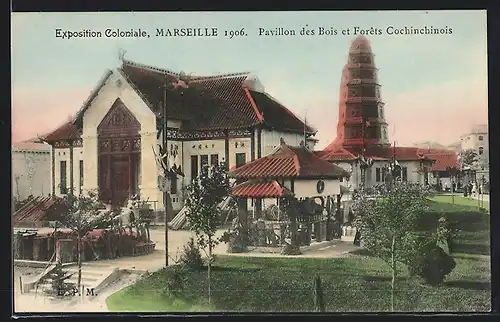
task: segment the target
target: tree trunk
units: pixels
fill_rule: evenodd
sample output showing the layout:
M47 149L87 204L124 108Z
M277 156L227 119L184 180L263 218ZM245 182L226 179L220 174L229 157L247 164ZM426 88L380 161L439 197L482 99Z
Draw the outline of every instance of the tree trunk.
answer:
M77 237L77 252L78 270L77 289L80 290L82 274L82 241L80 232L78 232Z
M211 275L212 255L212 236L208 236L208 265L207 269L208 287L208 303L209 309L211 306Z
M391 311L394 312L395 296L395 288L396 270L395 251L395 240L396 242L395 236L393 236L391 250L391 268L392 272L391 287Z

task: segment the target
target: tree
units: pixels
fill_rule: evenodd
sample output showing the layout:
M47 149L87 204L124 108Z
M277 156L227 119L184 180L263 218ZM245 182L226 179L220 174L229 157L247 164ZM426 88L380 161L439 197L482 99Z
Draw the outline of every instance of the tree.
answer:
M77 238L78 274L77 286L80 290L81 278L83 247L82 238L90 231L94 229L101 229L111 227L113 220L112 211L103 209L101 202L97 199L97 194L93 192L89 192L87 196L82 195L76 196L69 194L62 198L61 202L56 204L48 210L47 218L61 222L63 226L71 229L76 234Z
M365 248L388 264L392 272L391 289L391 310L394 311L395 289L397 270L397 263L408 263L408 259L414 251L414 239L417 220L428 208L428 189L418 184L403 182L396 182L392 185L380 187L380 195L376 198L370 197L366 192L358 191L353 195L353 209L356 227L361 231L361 241Z
M186 187L186 197L187 217L190 228L195 232L198 244L206 254L208 258L207 264L208 268L208 290L209 306L211 299L211 267L213 260L212 252L214 248L221 240L217 240L215 236L217 228L222 216L222 210L217 206L230 193L230 187L225 163L221 163L213 166L203 165L200 176L193 179L192 183Z
M462 171L466 171L468 174L467 178L467 182L469 182L471 174L472 171L477 170L479 160L478 155L475 150L471 149L465 149L467 150L462 150L460 153L460 157L461 169Z
M51 280L50 284L50 288L44 290L45 293L52 296L65 296L71 293L75 293L75 286L71 283L69 283L66 281L74 275L69 273L63 269L62 263L59 259L56 263L54 268L49 275Z

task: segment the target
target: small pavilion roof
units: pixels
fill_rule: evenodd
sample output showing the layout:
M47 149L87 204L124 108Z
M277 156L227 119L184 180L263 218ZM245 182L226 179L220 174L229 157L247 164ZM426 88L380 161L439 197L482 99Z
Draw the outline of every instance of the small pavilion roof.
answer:
M323 160L317 156L311 151L304 147L297 147L286 145L282 139L280 146L271 154L248 163L238 168L230 170L229 176L242 179L262 179L285 178L332 178L336 179L349 176L348 172L339 166Z
M278 198L283 197L287 195L294 195L291 191L286 188L281 186L276 180L251 180L235 186L232 190L232 195L235 197L239 197L259 199L264 198Z

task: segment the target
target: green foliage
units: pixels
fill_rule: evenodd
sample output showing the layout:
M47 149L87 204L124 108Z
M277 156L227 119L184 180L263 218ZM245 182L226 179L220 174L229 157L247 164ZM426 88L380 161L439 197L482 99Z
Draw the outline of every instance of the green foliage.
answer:
M94 229L102 229L110 227L113 221L112 212L105 210L96 193L89 192L87 196L83 195L76 196L69 194L60 199L60 202L56 203L48 210L47 215L48 218L61 222L63 226L71 229L81 237L82 237L90 231Z
M314 310L312 295L312 280L319 274L324 294L325 312L373 312L388 311L387 303L390 299L390 268L382 261L376 257L352 255L347 258L310 259L304 258L263 258L236 256L219 256L213 268L213 310L223 312L310 312ZM406 269L399 269L398 282L405 285L398 290L397 303L398 310L408 312L427 312L486 311L490 309L490 262L488 258L462 257L456 259L457 267L448 277L444 285L438 288L429 287L418 280L408 276ZM187 276L182 293L175 299L187 304L182 308L174 305L159 293L171 271L181 269L176 265L159 271L129 287L114 294L107 301L109 310L120 312L126 311L147 312L190 312L198 310L191 304L206 303L207 275L202 271L186 270Z
M162 295L167 298L175 298L181 296L185 288L187 277L187 273L183 268L170 271L165 277L164 283L160 286L161 294Z
M361 242L370 252L384 261L391 267L392 274L391 291L391 310L394 311L395 299L395 286L397 271L397 263L408 263L413 249L407 239L416 231L416 224L418 217L428 209L428 198L429 192L428 188L418 184L405 182L393 182L392 184L379 187L378 194L376 198L367 194L366 191L357 191L353 197L353 211L356 217L353 223L361 233Z
M409 267L411 275L416 275L422 277L428 285L437 285L441 284L447 275L451 273L456 266L455 260L440 247L434 244L427 247L414 259Z
M243 240L242 233L239 231L244 228L241 227L237 227L235 231L227 232L221 237L221 241L223 242L227 242L228 248L228 252L231 253L241 253L245 252L249 249L248 248L246 244Z
M199 177L195 178L191 184L186 187L186 206L188 210L187 216L190 228L196 233L197 239L197 244L202 248L211 250L220 242L214 238L222 212L217 206L230 192L229 182L225 165L221 163L212 167L204 166Z
M203 266L203 262L201 254L199 249L195 243L194 239L191 237L186 245L183 246L183 251L179 259L180 263L190 269L196 270L200 270Z
M460 159L462 166L473 168L477 165L478 161L478 154L472 149L465 149L467 150L462 150L460 153Z
M314 278L313 285L314 303L314 307L316 312L325 312L324 294L323 289L321 283L321 279L318 275Z
M353 197L353 205L352 209L355 215L354 225L361 231L361 239L365 248L369 249L369 251L386 262L392 265L393 255L395 260L401 262L405 261L407 253L406 249L404 248L408 233L415 231L417 219L428 209L429 205L427 188L417 184L402 182L398 182L389 187L380 188L378 198L373 198L365 192L361 191L356 192Z
M68 283L67 280L74 274L68 274L63 268L61 261L57 261L55 267L51 272L46 279L50 278L51 280L50 284L50 288L44 290L45 293L51 296L56 296L56 297L69 295L73 293L75 289L75 285L72 283Z

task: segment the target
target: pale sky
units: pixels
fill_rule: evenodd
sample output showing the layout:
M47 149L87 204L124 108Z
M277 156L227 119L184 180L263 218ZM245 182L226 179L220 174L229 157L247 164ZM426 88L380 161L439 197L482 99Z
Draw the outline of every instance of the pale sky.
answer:
M352 32L356 26L362 29L381 28L384 35L367 36L371 43L382 86L382 97L385 102L390 140L407 145L417 141L435 141L445 145L454 142L475 123L487 123L487 40L486 11L435 11L323 12L256 12L180 13L12 13L12 95L13 141L24 140L51 130L77 111L106 70L119 66L117 54L120 47L126 50L125 58L144 64L200 75L217 73L250 72L258 77L266 91L303 119L307 114L307 122L318 130L319 148L323 148L335 138L338 115L338 100L341 72L346 61L350 42L356 37ZM57 28L70 30L118 28L122 29L141 28L150 34L151 38L135 39L79 39L65 40L55 37ZM226 30L238 30L244 27L248 36L230 39L222 36L211 38L181 38L155 37L156 28L178 28L182 27L218 27L220 35ZM416 27L452 28L452 35L386 35L386 28L391 25L399 28ZM319 26L340 31L338 36L299 36L299 30L306 26L317 31ZM274 29L278 27L297 30L297 36L258 36L258 28ZM342 29L351 28L350 36L342 35Z

